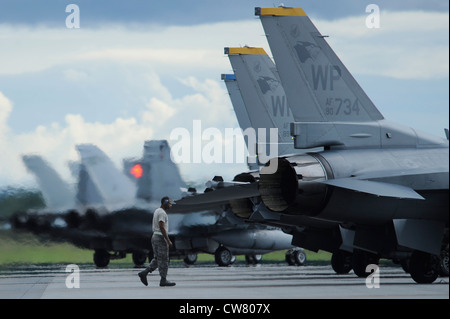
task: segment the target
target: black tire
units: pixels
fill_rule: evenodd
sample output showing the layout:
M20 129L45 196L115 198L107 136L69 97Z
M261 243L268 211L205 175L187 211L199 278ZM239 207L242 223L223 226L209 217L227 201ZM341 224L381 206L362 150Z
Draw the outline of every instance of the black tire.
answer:
M293 254L296 266L304 266L306 262L307 259L305 251L302 249L297 249Z
M424 252L418 251L414 251L410 258L409 269L412 279L418 283L423 284L428 284L434 282L437 278L439 274L439 267L440 259L438 256L434 255Z
M132 259L136 267L140 267L140 266L144 265L145 262L147 258L147 256L144 252L138 251L136 251L132 253Z
M288 250L285 255L285 259L288 264L288 265L293 266L295 265L295 260L293 255L293 251L292 250Z
M249 254L245 255L246 264L251 265L255 265L260 263L262 259L262 255L256 254Z
M195 264L195 263L197 260L198 255L195 253L190 253L185 256L184 261L187 265L191 265Z
M449 277L449 247L447 244L447 247L441 251L440 261L439 268L439 275L442 277Z
M108 265L110 261L110 255L106 250L102 249L97 249L99 250L95 250L93 258L94 260L95 265L100 268L104 268L104 267L108 266Z
M233 261L233 256L231 252L226 248L222 246L218 248L215 253L215 262L220 266L226 266L230 265Z
M342 250L338 250L332 254L331 263L331 265L334 271L338 274L348 274L352 269L352 254L348 252Z
M410 268L410 258L405 258L407 259L402 259L400 262L400 264L402 268L405 272L406 273L410 273L409 266Z
M378 265L379 261L379 257L377 255L367 252L360 250L354 250L354 252L352 258L352 267L356 275L361 278L365 278L369 276L372 272L366 272L366 269L368 265L373 264Z

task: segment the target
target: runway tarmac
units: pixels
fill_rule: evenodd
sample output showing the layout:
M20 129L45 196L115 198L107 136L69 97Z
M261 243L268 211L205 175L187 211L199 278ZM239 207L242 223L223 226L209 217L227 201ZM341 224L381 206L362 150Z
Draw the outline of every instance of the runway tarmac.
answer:
M97 269L93 266L80 266L78 271L70 267L66 273L67 265L32 266L0 271L0 298L5 299L118 299L184 299L188 300L201 299L241 299L257 301L268 299L393 299L409 299L413 298L428 299L449 299L449 278L439 278L432 284L418 285L400 268L379 266L379 283L373 278L367 283L374 288L368 288L365 278L359 278L351 272L347 275L336 275L330 266L312 266L296 267L279 264L264 264L251 267L243 265L224 267L195 265L190 267L180 266L170 267L168 279L176 282L176 287L159 287L159 277L158 272L148 275L149 286L144 286L139 280L137 274L141 269L132 268L120 269ZM375 288L377 282L380 288Z

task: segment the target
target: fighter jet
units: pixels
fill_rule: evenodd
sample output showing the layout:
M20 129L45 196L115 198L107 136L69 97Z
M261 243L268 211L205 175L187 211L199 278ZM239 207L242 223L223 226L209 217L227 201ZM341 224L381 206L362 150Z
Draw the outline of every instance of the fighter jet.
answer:
M150 242L152 213L159 205L159 200L165 193L177 199L187 192L181 188L185 185L176 166L170 159L170 148L167 141L145 141L143 158L134 163L124 160L125 167L130 169L129 164L133 164L131 171L133 179L129 179L117 169L112 161L97 147L89 143L76 146L81 158L81 163L72 164L72 170L79 178L76 204L73 204L75 196L54 170L38 156L24 156L24 162L37 177L47 203L53 203L51 199L57 193L56 200L62 191L66 189L68 205L57 209L51 204L43 211L18 214L14 217L16 228L25 228L41 235L48 235L55 238L68 240L81 247L95 250L94 261L97 266L106 267L111 259L124 258L127 253L132 253L134 263L141 266L151 252ZM234 255L245 254L248 263L258 263L261 259L261 255L272 251L292 248L292 236L284 233L278 228L247 224L228 213L223 211L219 206L214 210L192 211L188 214L170 214L170 235L175 246L171 251L172 258L185 258L186 264L195 263L198 251L214 254L219 265L226 266L235 260ZM296 264L305 264L305 255L303 250L295 249L289 259L295 258ZM53 189L55 184L60 188L59 193Z
M322 152L302 156L272 159L278 162L278 171L274 174L265 174L262 169L259 189L262 200L270 210L289 214L313 216L317 218L340 222L342 227L353 236L354 258L376 261L380 257L393 257L404 252L412 252L409 262L411 277L418 282L433 282L438 274L437 267L433 267L443 247L444 234L448 229L449 183L449 146L447 141L386 120L351 75L301 8L274 8L256 8L255 12L260 18L275 60L295 121L291 126L295 147L300 149L321 146L326 149Z
M216 193L213 197L235 200L246 196L252 200L255 219L275 221L281 224L303 226L307 220L326 221L337 223L336 227L327 230L311 227L307 233L294 233L293 243L303 247L321 249L334 241L335 261L346 259L352 253L352 267L357 275L366 276L366 265L378 263L379 257L408 261L410 274L415 281L421 283L433 282L438 276L440 262L448 265L449 151L448 141L388 121L384 118L326 42L301 8L273 8L256 8L255 12L262 22L294 120L290 128L295 148L304 149L323 146L323 151L291 156L282 156L272 159L261 169L259 181L243 186L236 186L236 192ZM445 262L440 256L448 256ZM270 168L278 168L273 172Z
M185 256L185 263L195 263L197 251L214 254L216 263L222 266L229 265L234 259L234 255L246 254L246 260L253 263L260 260L260 255L273 251L294 248L291 244L292 235L283 233L279 228L248 224L237 218L228 210L217 204L204 210L190 207L188 211L184 211L175 205L169 212L169 234L173 239L175 250L171 253ZM137 184L137 198L145 202L145 205L157 207L160 198L165 195L175 199L194 195L197 191L191 188L186 189L186 184L183 180L175 163L170 158L170 147L166 140L145 141L142 159L124 159L124 172ZM304 264L304 250L297 249L292 251L297 264ZM218 176L214 181L208 182L207 192L216 187L220 187L221 180Z
M257 127L266 126L279 129L278 136L279 154L285 156L323 150L323 148L315 148L307 150L300 150L293 147L293 140L290 136L289 131L290 123L294 120L289 106L286 100L286 96L274 63L262 48L243 47L239 48L225 48L225 53L229 58L235 74L231 75L221 75L225 82L236 113L244 111L239 108L243 108L249 120L248 124L239 122L242 129L249 127ZM265 211L266 218L260 218L258 214L253 214L252 203L247 199L236 199L229 202L234 213L241 218L253 221L280 227L288 233L300 235L314 241L318 233L322 234L331 232L338 227L340 223L329 221L322 221L309 217L302 217L303 224L292 225L281 222L276 218L271 220ZM348 273L351 269L351 260L347 258L334 258L332 264L334 270L338 273ZM340 254L339 249L336 245L336 238L322 238L322 244L319 249L334 253ZM258 206L258 211L263 213L264 205L259 199ZM252 171L252 175L256 177L253 181L259 180L259 172ZM317 251L318 247L309 243L309 249ZM269 90L267 82L272 83ZM265 163L257 163L262 165Z

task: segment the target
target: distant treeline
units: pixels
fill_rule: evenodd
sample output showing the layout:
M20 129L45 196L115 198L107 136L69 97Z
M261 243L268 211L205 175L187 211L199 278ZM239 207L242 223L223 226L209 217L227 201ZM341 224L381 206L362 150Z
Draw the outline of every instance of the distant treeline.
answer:
M25 211L32 208L38 209L39 208L44 208L45 204L42 196L40 192L36 190L31 190L20 188L14 188L8 187L8 188L0 190L0 220L4 220L9 218L14 212L21 211Z

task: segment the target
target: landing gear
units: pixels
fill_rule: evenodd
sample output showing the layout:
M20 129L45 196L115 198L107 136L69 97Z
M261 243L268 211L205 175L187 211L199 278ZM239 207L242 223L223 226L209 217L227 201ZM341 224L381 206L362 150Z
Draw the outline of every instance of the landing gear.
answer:
M246 264L251 265L255 265L260 263L262 259L262 255L256 254L249 254L245 255Z
M347 252L342 250L337 250L339 251L334 252L331 259L331 265L334 271L338 274L345 274L349 273L352 269L352 253Z
M122 251L117 251L112 254L111 254L105 249L96 249L93 257L95 265L99 268L103 268L108 266L110 260L115 259L122 259L126 257L126 252ZM135 258L135 253L133 253L133 261ZM144 263L142 262L141 266Z
M425 284L434 282L437 278L439 274L439 268L440 260L439 256L433 255L425 252L419 251L414 251L411 256L409 264L409 271L413 280L418 283Z
M366 272L366 269L368 265L373 264L378 265L379 261L379 256L365 251L355 249L353 253L352 262L352 267L356 275L361 278L364 278L370 275L370 272Z
M230 250L229 250L223 246L221 246L216 250L215 255L215 262L220 266L227 266L233 263L233 256Z
M441 257L440 255L441 260L439 266L439 275L443 277L448 277L449 275L449 246L447 243L447 245L441 252Z
M197 260L197 254L195 253L190 253L185 256L184 261L187 265L193 265Z
M104 268L105 267L109 264L110 260L110 255L107 250L101 249L96 249L93 257L95 265L100 268Z
M294 265L301 266L305 265L306 261L306 255L305 251L301 248L295 248L288 250L286 253L285 259L288 264L292 266Z
M145 252L139 251L134 251L132 254L132 259L135 265L135 267L142 267L146 261L147 255Z

